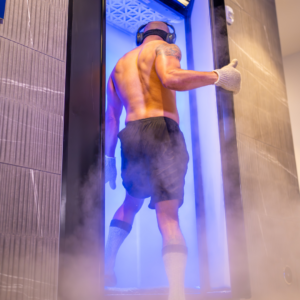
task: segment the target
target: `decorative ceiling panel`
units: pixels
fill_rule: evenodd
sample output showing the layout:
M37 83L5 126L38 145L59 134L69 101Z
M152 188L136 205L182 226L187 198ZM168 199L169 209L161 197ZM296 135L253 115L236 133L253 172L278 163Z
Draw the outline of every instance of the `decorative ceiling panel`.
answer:
M107 0L106 11L107 23L122 30L130 33L135 34L138 28L142 25L152 21L163 21L172 23L172 22L180 20L181 18L174 14L164 7L160 11L165 11L165 14L157 11L145 4L140 1L134 0ZM149 2L144 0L144 2L149 3Z

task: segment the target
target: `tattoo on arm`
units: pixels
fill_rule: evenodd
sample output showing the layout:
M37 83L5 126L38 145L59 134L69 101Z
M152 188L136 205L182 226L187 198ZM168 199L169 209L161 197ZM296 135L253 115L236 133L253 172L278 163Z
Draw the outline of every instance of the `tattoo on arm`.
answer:
M161 55L170 56L176 57L180 62L181 58L181 52L178 46L177 46L173 44L161 44L156 48L156 52L157 56Z

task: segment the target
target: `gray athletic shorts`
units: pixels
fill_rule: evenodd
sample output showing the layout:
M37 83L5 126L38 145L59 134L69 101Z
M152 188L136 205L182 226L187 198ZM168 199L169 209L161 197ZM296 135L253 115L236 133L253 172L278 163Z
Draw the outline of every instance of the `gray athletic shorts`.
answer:
M130 195L137 198L146 198L151 197L149 208L154 209L157 202L176 199L180 201L180 207L183 202L185 178L189 157L183 135L175 121L166 117L155 117L128 122L125 128L118 135L121 141L121 153L122 161L121 174L123 181L123 185Z

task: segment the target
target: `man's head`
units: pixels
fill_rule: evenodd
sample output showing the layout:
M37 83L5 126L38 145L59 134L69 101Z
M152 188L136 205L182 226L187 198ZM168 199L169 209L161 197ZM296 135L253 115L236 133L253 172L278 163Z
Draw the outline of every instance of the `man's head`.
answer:
M148 23L145 28L144 33L149 30L155 29L159 29L164 31L168 33L169 33L169 29L167 25L166 24L166 23L159 21L155 21Z
M157 36L168 43L171 44L175 43L176 39L176 36L175 29L173 26L160 21L154 21L140 27L137 32L136 41L137 46L141 45L146 38L150 36ZM169 27L171 27L173 32L171 33L170 34ZM142 31L144 27L144 31L142 33ZM153 38L150 39L153 40ZM150 41L149 38L148 41Z

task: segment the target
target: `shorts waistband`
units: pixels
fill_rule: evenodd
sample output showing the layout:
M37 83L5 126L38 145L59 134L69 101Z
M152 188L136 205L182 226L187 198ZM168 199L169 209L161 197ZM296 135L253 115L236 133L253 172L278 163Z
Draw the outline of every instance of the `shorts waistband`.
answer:
M168 117L162 116L158 116L156 117L152 117L140 119L132 121L128 121L125 126L138 123L143 123L159 120L164 120L172 123L172 122L178 125L179 127L179 124L174 120Z

